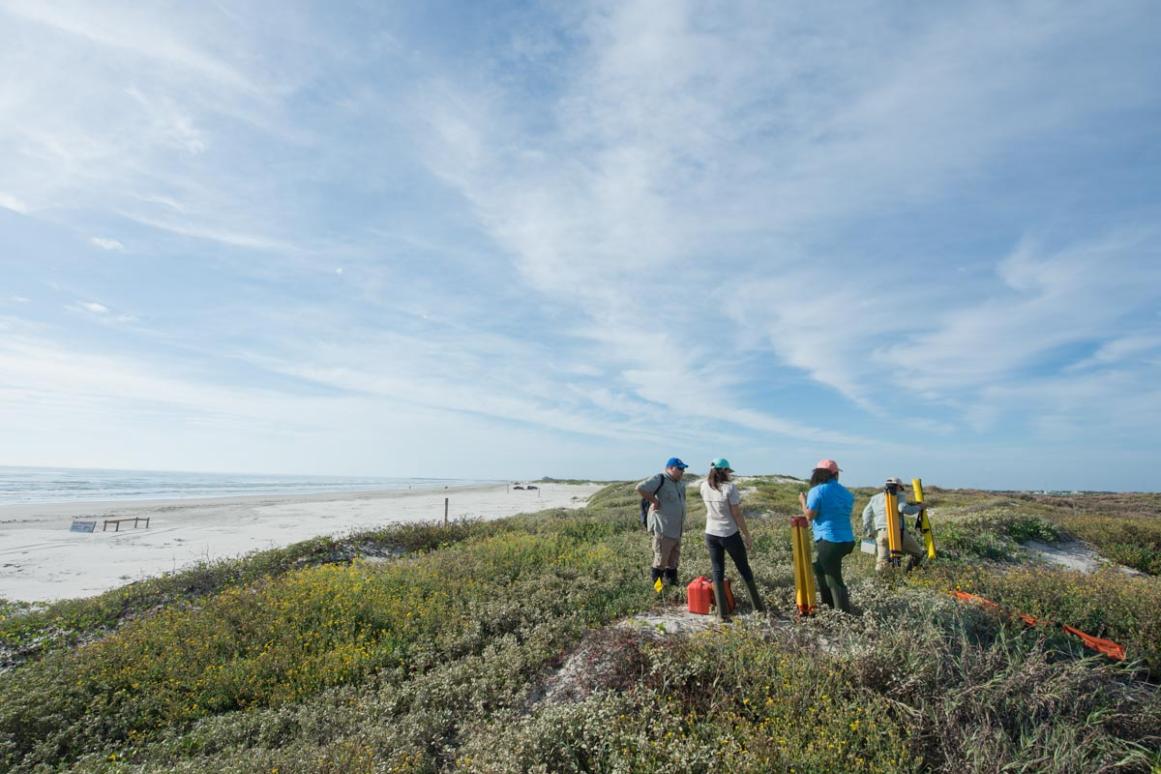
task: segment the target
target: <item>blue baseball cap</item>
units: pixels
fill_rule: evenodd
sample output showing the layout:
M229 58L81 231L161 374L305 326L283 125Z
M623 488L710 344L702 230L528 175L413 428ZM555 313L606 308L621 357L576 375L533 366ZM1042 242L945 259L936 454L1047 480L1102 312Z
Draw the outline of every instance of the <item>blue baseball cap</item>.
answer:
M665 467L667 468L672 467L676 467L684 470L684 469L690 467L679 458L677 457L672 457L667 460Z

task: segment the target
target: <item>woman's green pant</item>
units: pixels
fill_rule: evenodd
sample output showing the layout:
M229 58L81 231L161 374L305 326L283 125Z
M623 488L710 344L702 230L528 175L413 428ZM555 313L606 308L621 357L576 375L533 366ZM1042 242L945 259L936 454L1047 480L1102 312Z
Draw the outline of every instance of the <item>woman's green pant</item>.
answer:
M824 540L819 540L814 543L816 557L812 565L817 585L823 602L832 608L836 607L844 612L851 612L848 592L842 577L842 559L853 551L855 546L854 541L836 543Z

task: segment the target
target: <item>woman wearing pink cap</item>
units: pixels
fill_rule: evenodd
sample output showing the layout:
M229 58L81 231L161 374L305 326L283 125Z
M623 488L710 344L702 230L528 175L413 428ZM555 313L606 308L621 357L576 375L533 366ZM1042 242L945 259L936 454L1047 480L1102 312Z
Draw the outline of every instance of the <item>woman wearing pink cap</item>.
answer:
M811 523L816 556L813 567L817 585L824 604L851 613L848 592L842 577L842 559L853 551L856 543L851 521L854 496L837 481L840 469L833 459L822 459L816 465L811 475L809 492L799 496L802 513Z

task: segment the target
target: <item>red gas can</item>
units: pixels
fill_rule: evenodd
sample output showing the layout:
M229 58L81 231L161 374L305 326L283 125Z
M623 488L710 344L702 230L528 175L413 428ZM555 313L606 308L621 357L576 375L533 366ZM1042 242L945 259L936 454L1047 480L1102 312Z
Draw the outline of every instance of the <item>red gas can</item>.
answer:
M709 614L713 598L713 591L712 582L704 576L699 576L691 581L687 587L688 610L692 613L705 615Z
M713 582L703 576L699 576L689 583L687 587L688 612L699 614L708 614L715 603L713 592ZM728 612L733 612L735 608L735 601L729 579L727 577L724 581L724 590Z
M736 605L729 578L724 578L724 590L728 612L734 612ZM711 584L711 594L712 592L712 582Z

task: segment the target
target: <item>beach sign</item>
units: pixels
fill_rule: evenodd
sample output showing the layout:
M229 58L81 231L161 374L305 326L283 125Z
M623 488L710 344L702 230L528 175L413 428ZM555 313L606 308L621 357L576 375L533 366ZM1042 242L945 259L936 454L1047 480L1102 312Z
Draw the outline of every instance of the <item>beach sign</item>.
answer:
M95 532L96 521L73 520L70 528L70 532L91 533Z

